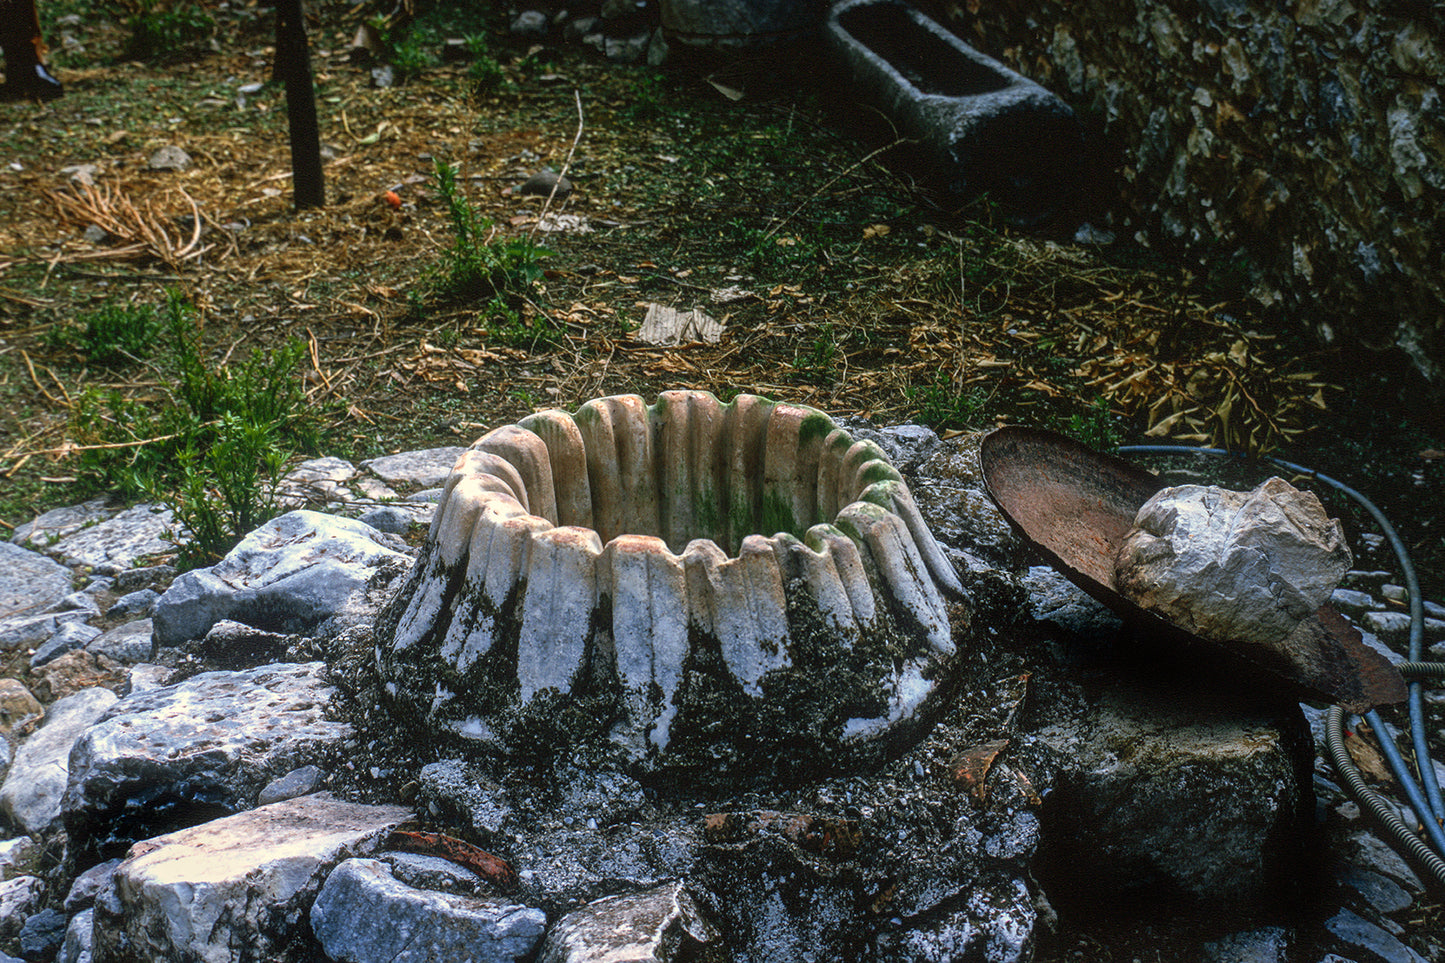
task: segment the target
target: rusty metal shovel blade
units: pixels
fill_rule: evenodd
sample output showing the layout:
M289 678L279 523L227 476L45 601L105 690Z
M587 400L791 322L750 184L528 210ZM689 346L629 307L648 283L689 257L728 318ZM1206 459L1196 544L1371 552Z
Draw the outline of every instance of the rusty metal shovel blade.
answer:
M1101 453L1063 435L1036 429L1009 427L990 432L981 443L981 465L987 491L1010 524L1062 574L1148 636L1210 652L1287 682L1301 698L1340 704L1353 713L1406 699L1404 679L1383 655L1365 645L1359 632L1328 606L1323 606L1281 642L1270 644L1241 640L1205 639L1133 602L1114 589L1114 559L1142 504L1164 486L1157 476L1124 460Z

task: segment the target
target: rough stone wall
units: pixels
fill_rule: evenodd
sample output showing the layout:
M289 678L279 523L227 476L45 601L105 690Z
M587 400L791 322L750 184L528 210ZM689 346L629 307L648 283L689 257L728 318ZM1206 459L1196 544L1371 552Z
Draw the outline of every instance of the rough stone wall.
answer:
M1332 341L1401 348L1438 387L1445 381L1445 2L1431 0L916 0L967 40L1048 87L1072 104L1114 150L1122 177L1116 229L1142 233L1156 246L1176 245L1205 259L1211 271Z

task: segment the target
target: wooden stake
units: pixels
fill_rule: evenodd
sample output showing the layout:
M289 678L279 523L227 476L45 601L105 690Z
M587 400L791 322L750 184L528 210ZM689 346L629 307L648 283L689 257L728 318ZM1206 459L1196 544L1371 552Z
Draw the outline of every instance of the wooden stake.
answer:
M324 183L320 154L319 133L312 76L301 0L276 0L277 22L277 47L275 76L285 81L293 176L294 204L296 209L324 206Z

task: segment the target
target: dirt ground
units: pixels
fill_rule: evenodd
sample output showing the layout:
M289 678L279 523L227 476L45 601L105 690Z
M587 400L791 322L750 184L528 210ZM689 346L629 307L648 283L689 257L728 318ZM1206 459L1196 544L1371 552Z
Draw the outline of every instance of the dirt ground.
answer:
M1378 391L1362 408L1349 359L1307 343L1209 279L1209 265L1170 263L1125 238L1108 245L1072 243L1076 221L1017 233L987 204L934 195L897 165L871 114L810 77L826 74L819 63L734 64L709 77L608 63L585 48L515 44L486 5L424 19L392 40L399 84L380 89L350 49L360 14L349 4L321 4L309 26L327 186L324 208L293 211L284 86L270 80L273 55L270 9L241 1L211 10L212 26L188 33L173 24L163 53L137 61L124 16L62 1L44 6L48 34L67 95L47 106L0 104L0 384L8 414L0 423L1 525L103 485L77 461L76 403L88 390L114 389L145 404L165 404L165 372L154 363L100 365L76 347L91 311L117 305L160 304L172 288L194 305L203 345L218 364L295 339L305 343L306 403L323 414L325 451L354 459L417 446L463 442L538 407L573 407L598 394L683 387L756 392L886 423L914 419L951 431L1010 421L1053 427L1100 446L1151 439L1306 452L1321 439L1368 449L1358 487L1429 488L1445 477L1436 427ZM495 298L440 290L457 234L436 185L436 164L455 165L459 195L481 221L489 250L511 253L539 276ZM638 331L652 306L705 312L724 327L718 344L649 345ZM564 200L517 193L529 176L546 167L563 171L576 189ZM155 152L171 146L190 156L185 170L153 169ZM1428 518L1419 547L1437 551L1445 536Z

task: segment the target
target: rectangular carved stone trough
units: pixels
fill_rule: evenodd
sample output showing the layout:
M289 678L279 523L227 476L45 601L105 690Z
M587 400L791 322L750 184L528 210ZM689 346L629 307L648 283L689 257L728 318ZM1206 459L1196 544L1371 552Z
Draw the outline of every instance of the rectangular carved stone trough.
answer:
M957 36L902 0L846 0L834 6L824 25L825 40L850 77L858 95L881 110L896 126L902 136L917 142L928 166L935 168L948 191L965 196L986 194L1022 223L1039 223L1065 210L1078 190L1083 144L1081 128L1069 107L1047 90L962 42Z

